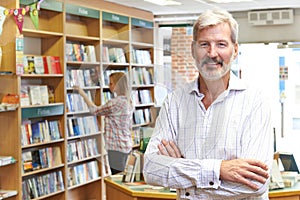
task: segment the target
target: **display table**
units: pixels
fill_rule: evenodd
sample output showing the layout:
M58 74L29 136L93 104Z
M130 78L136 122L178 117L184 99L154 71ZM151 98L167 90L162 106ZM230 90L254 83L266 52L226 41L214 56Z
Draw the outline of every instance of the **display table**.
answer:
M170 192L170 190L166 189L161 190L157 191L149 191L145 185L145 187L141 186L129 186L123 183L119 180L113 180L109 177L105 179L106 187L106 196L107 200L142 200L161 199L165 199L176 200L176 192ZM300 200L300 182L297 182L293 187L269 191L269 196L270 200Z
M300 200L300 183L298 182L292 187L281 189L270 191L269 192L269 196L270 200Z
M122 181L113 180L109 177L105 179L106 189L106 199L109 200L143 200L160 199L164 199L175 200L176 198L176 192L172 192L168 189L155 190L145 185L146 186L129 186L121 182Z

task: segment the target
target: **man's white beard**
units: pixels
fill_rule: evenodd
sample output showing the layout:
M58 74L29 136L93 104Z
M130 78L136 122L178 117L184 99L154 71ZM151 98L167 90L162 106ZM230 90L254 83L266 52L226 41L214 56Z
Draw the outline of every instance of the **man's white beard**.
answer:
M205 68L205 71L203 66L204 65L204 61L200 62L202 63L197 62L197 60L195 61L199 72L204 79L212 81L221 79L231 68L231 66L234 60L234 52L231 57L230 62L228 64L224 64L224 61L219 61L219 63L221 66L222 67L218 69L214 69L210 71L208 70L210 69Z

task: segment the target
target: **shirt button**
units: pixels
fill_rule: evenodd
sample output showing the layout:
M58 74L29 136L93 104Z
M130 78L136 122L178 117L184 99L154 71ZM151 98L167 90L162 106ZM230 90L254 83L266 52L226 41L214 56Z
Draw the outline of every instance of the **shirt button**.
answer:
M187 192L186 191L185 196L189 196L190 194L191 193Z
M213 186L211 185L214 185L214 183L215 182L211 181L210 180L209 185Z

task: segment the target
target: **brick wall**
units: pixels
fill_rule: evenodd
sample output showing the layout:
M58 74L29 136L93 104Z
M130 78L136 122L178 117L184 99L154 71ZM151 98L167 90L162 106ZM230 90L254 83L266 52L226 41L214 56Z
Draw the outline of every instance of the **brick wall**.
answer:
M192 27L173 27L172 29L171 46L172 68L172 85L173 89L177 88L178 87L182 84L188 82L189 82L197 77L198 73L197 72L194 64L194 60L191 54L192 31Z

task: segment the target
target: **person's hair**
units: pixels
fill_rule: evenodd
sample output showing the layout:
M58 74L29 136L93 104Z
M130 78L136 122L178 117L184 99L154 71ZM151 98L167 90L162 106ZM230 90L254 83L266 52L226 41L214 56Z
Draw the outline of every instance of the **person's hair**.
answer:
M208 10L201 14L195 23L193 27L193 40L196 41L197 39L198 32L207 27L217 25L221 23L228 23L230 27L231 31L231 39L233 43L237 43L238 39L238 24L236 21L229 12L226 11L221 9L216 9L212 10Z
M111 73L109 76L115 84L115 90L117 90L125 95L128 99L129 101L131 98L131 91L128 79L127 74L123 72L113 72L115 73Z

